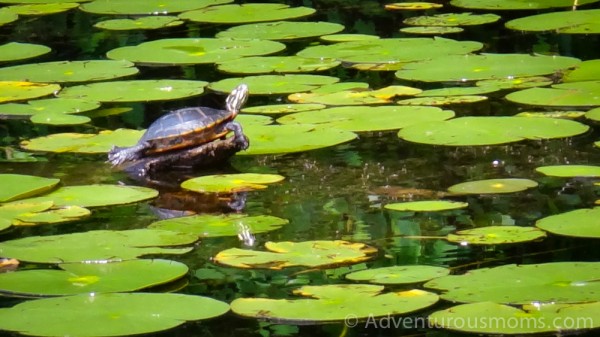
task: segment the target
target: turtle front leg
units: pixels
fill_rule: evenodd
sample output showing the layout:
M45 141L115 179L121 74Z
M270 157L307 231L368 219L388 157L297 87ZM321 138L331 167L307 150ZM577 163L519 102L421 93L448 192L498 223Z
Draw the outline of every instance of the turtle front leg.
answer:
M108 153L108 160L113 166L117 166L122 164L128 161L133 161L141 158L142 154L145 149L149 148L150 144L144 142L131 147L121 147L113 146L111 150Z
M237 122L233 121L231 122L230 122L225 126L227 130L229 130L233 132L234 133L234 137L237 144L240 144L241 149L244 150L248 148L249 146L249 141L248 139L243 132L242 126Z

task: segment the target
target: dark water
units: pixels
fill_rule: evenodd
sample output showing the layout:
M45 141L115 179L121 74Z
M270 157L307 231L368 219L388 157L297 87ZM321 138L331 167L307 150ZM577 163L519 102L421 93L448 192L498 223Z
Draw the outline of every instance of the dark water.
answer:
M265 241L331 239L366 242L380 249L380 255L370 266L385 266L399 264L426 264L452 267L456 271L514 263L534 263L554 261L598 261L600 257L597 241L551 237L543 241L513 246L477 247L460 247L440 239L409 239L402 236L440 236L456 230L488 225L511 224L529 226L542 217L572 209L592 206L598 195L592 180L544 179L533 171L537 166L557 164L595 164L599 162L600 152L591 145L599 137L597 129L572 139L522 142L514 145L471 148L436 147L408 143L398 139L395 132L362 133L359 139L336 147L297 154L233 158L230 166L215 168L212 172L275 172L287 177L283 183L247 195L246 213L275 215L290 220L290 224L277 231L257 236L259 248ZM210 37L228 26L191 24L158 32L142 33L114 33L95 30L92 26L100 17L73 11L65 14L26 19L0 28L0 43L15 41L45 44L53 48L53 53L39 61L103 58L104 52L117 47L165 37ZM503 177L531 178L540 182L539 189L507 195L462 197L470 204L469 209L440 214L409 215L383 210L382 205L410 197L384 194L380 188L387 185L419 190L412 200L432 198L418 195L423 190L442 191L453 184L469 180ZM342 270L299 272L292 271L242 271L229 281L206 283L189 276L189 284L180 292L204 295L227 301L244 296L288 297L298 282L321 284L340 283ZM450 38L481 41L486 45L485 52L546 52L588 59L599 58L598 37L520 34L502 29L503 22L526 13L504 13L505 21L482 28L471 28ZM120 127L144 127L168 109L197 104L218 105L223 100L221 96L207 95L199 99L158 104L134 104L134 112L123 116L97 119L93 126L63 127L34 126L25 121L0 121L0 146L16 146L21 140L63 131L89 132ZM383 1L288 1L292 5L305 5L319 9L314 19L342 23L348 33L376 34L385 37L398 37L402 19L417 14L383 11ZM126 174L112 170L101 156L47 154L47 162L20 164L0 163L0 173L18 173L61 178L64 185L122 182L136 184ZM92 218L72 224L15 229L3 235L3 239L101 229L141 228L158 219L150 203L94 210ZM213 321L187 324L180 328L155 336L236 336L277 335L278 328L229 314ZM459 336L449 333L418 328L410 329L361 327L345 330L343 324L319 326L288 327L290 335L342 336ZM210 81L224 78L211 64L192 67L142 68L142 78L190 78ZM173 258L187 263L191 270L211 266L210 258L220 250L241 245L236 238L205 239L192 253ZM522 109L494 96L489 102L453 108L458 115L512 115ZM369 73L339 68L323 74L343 77L343 81L368 81L374 89L398 82L391 73ZM218 211L223 208L209 199L192 199L200 211ZM280 101L283 97L251 98L248 106ZM287 52L291 54L313 41L290 42ZM162 202L173 202L164 189ZM439 303L431 311L446 307L449 303ZM14 300L5 300L4 305L14 305ZM419 312L414 317L424 317L428 312ZM201 171L191 174L202 175L209 172Z

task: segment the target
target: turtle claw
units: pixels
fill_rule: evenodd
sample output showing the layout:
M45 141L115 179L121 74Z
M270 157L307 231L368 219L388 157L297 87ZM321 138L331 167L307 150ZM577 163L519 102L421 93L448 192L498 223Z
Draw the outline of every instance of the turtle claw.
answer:
M237 122L231 122L226 125L226 128L234 133L234 137L236 142L242 150L246 150L249 146L249 141L248 139L243 132L242 126Z

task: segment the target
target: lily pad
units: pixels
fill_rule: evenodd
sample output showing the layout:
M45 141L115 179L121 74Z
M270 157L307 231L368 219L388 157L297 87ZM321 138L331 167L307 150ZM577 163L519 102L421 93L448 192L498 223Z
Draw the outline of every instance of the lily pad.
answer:
M571 71L564 74L562 80L565 83L571 82L590 81L600 80L600 59L586 60L579 64L577 68Z
M416 289L396 292L383 292L383 286L362 284L350 285L334 285L304 286L295 290L294 294L309 298L299 299L238 298L231 303L231 308L234 313L243 316L257 318L277 323L310 324L344 321L354 325L355 321L347 319L363 320L370 318L394 315L406 314L429 307L438 301L438 296L432 293Z
M26 301L9 308L2 308L0 314L7 319L0 322L0 329L18 332L22 334L38 336L78 336L82 337L119 336L149 333L170 329L190 321L202 320L219 316L229 311L229 305L220 301L205 297L181 294L141 293L119 293L97 294L92 293L78 295ZM22 314L27 311L27 315Z
M597 318L600 314L600 302L576 304L540 304L536 303L526 304L521 307L516 307L490 302L480 302L454 306L444 310L434 312L429 317L429 323L439 328L484 335L514 335L547 334L551 333L562 334L573 332L582 333L586 330L600 328L600 323ZM480 324L462 324L467 321L477 322Z
M241 78L228 78L218 81L210 83L209 88L218 92L231 92L231 90L241 83L247 84L252 95L264 95L287 94L296 92L307 91L317 88L324 85L338 82L339 78L329 76L300 74L290 74L286 75L267 75L249 76Z
M279 104L269 105L257 106L242 108L241 112L251 114L249 113L268 114L283 114L299 112L305 111L318 110L325 108L327 106L321 104L302 103L304 104Z
M251 56L266 55L278 52L285 49L285 45L281 43L273 41L253 40L239 40L204 38L174 38L172 39L163 39L150 41L142 43L136 46L127 46L114 49L107 52L107 57L116 60L127 60L137 63L147 65L184 65L203 64L227 61L247 56Z
M113 145L120 146L130 146L136 143L141 137L145 130L118 129L114 131L102 131L97 134L63 133L53 134L44 137L40 137L21 142L21 146L27 150L36 151L57 152L62 153L66 152L77 153L106 153L111 149Z
M59 61L20 65L0 68L0 80L17 81L60 83L99 81L134 75L140 71L131 62L123 60L87 60L85 61Z
M122 231L100 230L68 234L45 236L31 236L19 239L5 241L0 243L0 253L4 256L23 261L42 263L68 263L72 262L103 263L134 259L142 255L155 254L182 254L188 252L193 248L175 248L171 246L188 245L198 240L198 235L160 230L148 229L136 229Z
M376 35L362 34L344 34L340 33L338 34L334 34L322 36L319 38L323 41L330 42L340 42L359 41L379 39L380 37Z
M524 17L508 21L505 25L509 29L532 32L540 32L549 31L562 34L596 34L600 33L600 9L591 9L587 10L579 9L580 10L553 12L555 13L547 13Z
M600 166L586 165L551 165L549 166L542 166L535 169L538 172L548 176L559 177L600 177Z
M68 11L79 6L78 3L59 2L55 3L33 4L23 4L8 6L4 8L4 9L23 16L34 16L49 15Z
M411 106L441 106L459 104L475 103L485 101L489 98L487 96L475 95L457 95L453 96L436 96L420 97L400 100L395 103L400 105Z
M79 7L82 11L97 14L122 15L164 15L204 8L209 6L229 3L233 0L163 0L159 1L133 0L97 0L83 4Z
M203 81L185 80L133 80L129 81L116 81L96 83L69 87L59 93L59 97L64 98L77 98L102 102L140 102L170 100L191 97L199 95L204 92L204 88L208 83Z
M0 186L3 186L0 190L0 202L4 202L13 201L18 199L22 199L46 192L54 188L60 181L61 179L40 177L36 176L15 174L0 174Z
M554 234L573 237L592 238L600 238L600 225L598 221L600 214L600 207L596 207L589 209L579 209L545 217L536 221L536 226L539 228Z
M77 206L69 206L55 207L53 201L40 201L36 202L24 201L14 201L16 202L7 203L0 205L0 229L5 229L11 226L29 226L45 224L52 224L68 222L78 220L91 214L89 210L85 208Z
M443 200L425 200L421 201L416 201L396 203L386 204L384 207L387 209L401 211L428 212L433 212L449 210L459 209L468 207L468 203L464 202L460 202Z
M546 236L545 232L533 227L509 226L488 226L479 228L458 231L447 235L447 240L451 242L459 243L462 245L487 245L510 244L532 241L540 239Z
M530 77L504 78L483 80L475 82L475 85L479 87L489 87L501 89L520 89L550 85L554 82L550 78L541 76L532 76Z
M386 10L397 11L410 10L408 11L419 10L436 9L444 7L443 5L438 3L426 2L398 2L394 3L390 3L384 5Z
M0 26L9 23L16 21L18 19L18 15L17 14L12 12L5 9L0 9Z
M498 179L489 179L472 181L456 184L449 187L448 189L451 193L462 194L487 194L510 193L523 191L530 188L537 187L538 183L532 180L517 178L502 178Z
M522 111L514 116L523 117L530 117L553 118L557 118L570 119L574 120L585 116L585 112L581 111Z
M75 125L84 124L89 122L92 120L87 116L68 114L59 113L47 112L49 113L43 112L45 113L40 113L33 116L30 119L31 122L36 124L57 125Z
M190 11L180 14L180 18L195 22L210 23L233 24L274 21L283 20L308 16L315 13L315 9L307 7L291 7L285 4L265 3L249 3L247 4L235 4L211 7L198 10Z
M306 58L295 56L272 56L262 57L259 56L255 57L246 57L224 62L218 63L218 70L229 73L246 74L288 73L295 73L321 71L327 70L337 66L341 63L335 60L315 59Z
M72 114L92 110L101 106L99 102L77 99L49 98L51 99L42 99L29 101L27 104L19 103L11 103L0 105L0 116L7 117L34 116L40 114L53 115Z
M404 86L390 86L376 90L354 89L328 92L328 90L323 91L315 90L309 93L296 93L288 96L289 101L300 103L315 103L329 105L358 105L381 104L391 103L391 99L397 96L414 95L423 91L421 89Z
M426 90L416 95L418 97L444 96L457 96L474 95L478 95L490 93L500 90L500 88L491 85L489 86L479 86L471 87L473 86L457 87L450 87L435 89Z
M58 265L61 270L53 269L31 269L9 273L0 273L0 292L7 296L61 296L88 293L125 292L134 291L170 282L185 276L188 271L188 266L179 262L159 259L145 260L135 260L99 264L71 263Z
M29 202L52 201L57 206L63 206L76 205L84 207L103 207L115 205L134 203L154 198L158 195L157 191L153 189L145 187L121 185L97 184L93 185L86 185L61 187L47 194L26 200Z
M279 21L275 22L260 23L235 26L220 32L215 36L219 38L246 39L255 39L283 41L307 38L337 33L343 30L344 26L340 24L327 22L300 22Z
M596 301L600 299L600 285L596 281L600 275L600 262L570 262L561 262L521 265L505 265L497 267L472 270L462 275L451 275L438 278L427 282L424 286L428 288L443 291L441 298L451 302L470 303L488 301L506 304L552 303L578 303Z
M267 184L275 183L281 181L286 178L280 175L272 174L239 173L241 174L232 174L210 175L189 179L181 183L181 188L202 193L232 193L267 188Z
M399 131L399 137L408 141L436 145L459 146L471 146L500 144L520 141L526 139L537 140L570 137L587 132L589 127L581 123L569 120L549 118L505 117L489 117L463 117L442 121L414 124Z
M467 26L478 25L496 22L501 18L500 16L492 13L484 14L462 13L443 13L445 14L440 14L428 16L417 16L408 18L403 21L405 24L417 26Z
M0 103L16 101L21 101L41 97L50 95L60 90L60 86L56 84L50 84L16 81L0 81ZM4 68L0 68L0 73Z
M551 56L520 54L483 54L479 55L456 55L444 56L407 64L395 73L398 78L405 80L431 82L462 82L489 79L522 77L552 74L560 70L571 68L576 66L580 63L579 59L561 56ZM452 63L452 67L447 66Z
M319 110L309 111L286 115L276 121L281 124L315 124L321 127L339 129L360 132L369 131L392 130L403 128L413 124L431 121L436 121L445 120L453 117L455 112L448 110L444 110L434 107L414 107L386 106L366 107L338 107Z
M408 265L404 266L397 266L374 268L350 273L345 275L346 278L353 281L369 282L370 283L386 285L393 285L417 283L424 282L439 277L445 276L449 274L450 270L446 268L433 266L421 265Z
M549 88L531 88L511 93L506 96L507 100L518 103L532 105L556 107L583 107L600 106L600 81L587 81L583 82L576 82L556 84Z
M356 134L350 131L308 124L294 124L292 125L269 125L265 126L253 125L244 129L244 132L251 141L251 145L247 150L239 152L238 155L247 155L270 154L288 153L305 151L332 146L347 142L357 138Z
M37 57L49 53L52 49L43 45L35 44L12 42L0 45L0 62L22 60Z
M94 27L102 29L119 31L134 30L151 30L182 25L184 22L177 17L173 16L147 16L135 19L115 19L102 21L95 24Z
M241 230L247 229L253 234L257 234L275 230L281 228L289 222L288 220L272 216L265 215L251 216L244 214L233 214L213 215L206 214L202 215L197 215L168 219L155 222L148 226L152 229L158 229L192 234L203 237L237 236Z
M416 26L414 27L402 27L399 31L403 33L423 35L438 35L459 33L464 31L464 29L460 27L446 26Z
M426 60L448 55L463 55L480 49L484 46L479 42L469 41L459 41L436 37L438 38L392 38L372 40L336 43L331 45L321 45L308 47L298 53L298 56L314 58L333 58L344 62L353 63L391 63L393 64Z
M362 262L371 259L378 249L359 243L354 243L340 240L330 241L318 240L320 241L288 242L290 241L278 242L270 242L265 243L265 248L270 251L261 251L232 248L221 251L213 259L216 263L239 268L263 268L276 270L289 267L299 266L317 268L315 267L324 268L331 267L343 264L352 264Z

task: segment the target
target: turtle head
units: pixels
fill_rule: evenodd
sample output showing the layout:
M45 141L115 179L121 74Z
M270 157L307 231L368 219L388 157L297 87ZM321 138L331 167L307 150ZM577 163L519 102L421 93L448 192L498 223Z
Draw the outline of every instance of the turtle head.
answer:
M245 103L248 97L248 92L249 90L247 84L240 84L234 89L226 99L226 109L236 115Z

